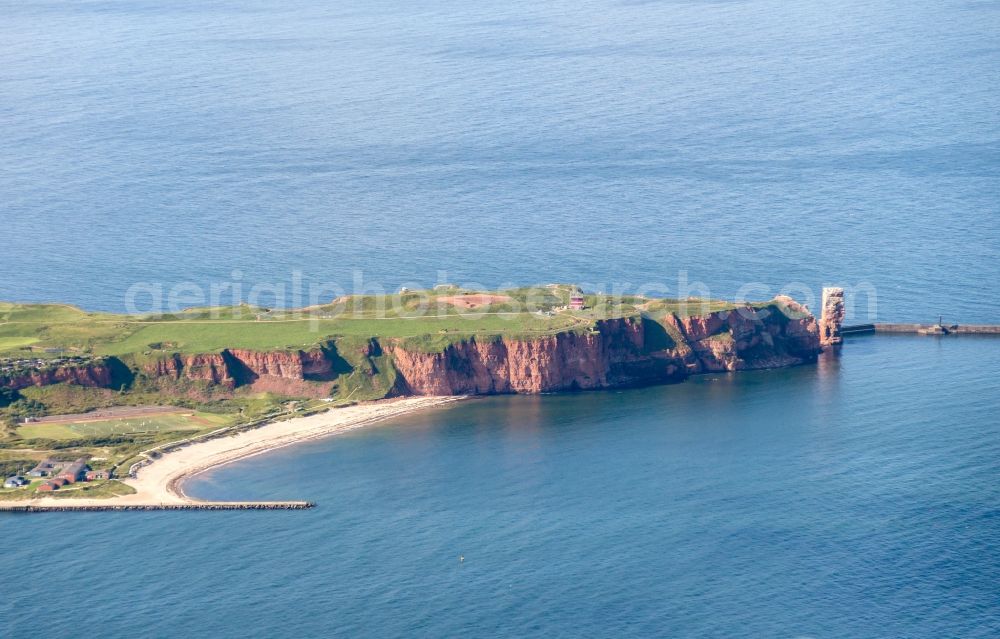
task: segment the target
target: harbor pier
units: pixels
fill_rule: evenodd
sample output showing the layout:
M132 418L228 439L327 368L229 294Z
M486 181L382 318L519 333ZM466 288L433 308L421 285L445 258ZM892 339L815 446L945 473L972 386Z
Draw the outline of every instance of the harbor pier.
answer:
M937 335L991 335L1000 336L1000 325L974 324L957 324L947 325L939 323L935 324L907 323L871 323L843 326L840 331L841 335L845 336L875 333Z
M65 504L27 504L5 505L0 502L0 513L82 512L133 511L220 510L303 510L315 507L314 502L304 501L229 502L213 502L125 504L119 503L97 504L74 504L69 501Z

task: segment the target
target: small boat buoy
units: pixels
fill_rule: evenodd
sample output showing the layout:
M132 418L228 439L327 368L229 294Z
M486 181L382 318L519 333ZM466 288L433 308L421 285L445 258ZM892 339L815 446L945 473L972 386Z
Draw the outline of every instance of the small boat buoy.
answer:
M460 563L464 563L464 555L460 555L459 559Z

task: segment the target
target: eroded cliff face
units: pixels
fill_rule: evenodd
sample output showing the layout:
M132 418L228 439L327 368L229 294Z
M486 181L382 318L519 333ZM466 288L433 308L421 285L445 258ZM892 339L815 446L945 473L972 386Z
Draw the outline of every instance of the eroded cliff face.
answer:
M780 303L792 316L782 313L777 305L759 311L748 306L730 311L681 318L671 313L656 319L613 319L598 322L595 330L583 333L569 332L531 340L491 339L470 339L450 346L441 352L420 352L394 342L388 347L399 375L398 392L421 395L523 393L645 385L680 381L690 374L783 367L814 361L820 349L817 323L804 307L785 297ZM666 325L669 336L664 345L646 332L658 325Z
M820 351L819 330L816 320L806 309L790 298L777 298L778 304L760 309L745 306L733 310L680 318L671 314L664 319L674 326L691 352L685 359L691 373L731 371L786 367L814 361Z
M343 369L343 362L324 347L308 351L260 351L228 349L218 353L186 354L174 353L136 363L126 358L127 363L112 357L100 359L84 365L63 366L31 370L16 375L0 376L0 385L18 390L31 386L43 386L60 383L69 383L87 387L117 388L130 385L136 375L151 382L165 394L200 395L199 390L225 394L238 388L247 388L253 392L270 392L288 396L325 397L330 394L331 382Z
M845 296L844 289L839 287L825 287L822 292L821 315L819 322L820 342L822 346L833 346L841 344L843 340L841 332L846 313L845 306Z
M760 310L745 306L735 310L682 317L671 314L597 321L593 328L533 338L471 337L433 353L408 346L404 340L370 341L352 347L350 364L341 357L334 342L305 351L257 351L231 348L218 353L172 354L128 366L111 357L80 367L63 367L0 380L0 384L17 389L64 382L100 387L119 387L121 375L109 362L157 386L162 393L230 393L240 389L301 397L327 397L343 379L354 390L360 382L377 396L524 393L610 388L676 382L698 373L782 367L814 361L821 348L817 322L807 310L786 297Z
M644 333L642 321L626 319L600 321L595 330L581 333L569 332L528 340L515 340L499 337L485 340L473 338L450 346L441 352L431 353L409 350L395 342L388 347L400 379L398 389L403 394L432 395L463 394L530 393L564 390L592 389L658 382L679 381L684 375L673 361L655 360L643 352Z
M139 367L140 372L153 379L172 380L188 379L194 381L201 381L216 385L235 387L235 381L223 354L217 354L207 354L187 355L173 354L144 364Z
M332 372L333 362L322 349L310 351L255 351L239 349L228 349L218 353L187 355L175 354L144 364L140 367L141 374L154 381L187 380L227 389L233 389L246 386L257 392L271 392L290 396L321 397L328 395L330 385L321 383Z
M61 366L45 369L33 370L18 374L4 377L0 377L0 386L6 387L18 390L33 386L43 386L61 383L70 383L90 387L112 387L113 377L110 367L105 362L94 362L82 365Z

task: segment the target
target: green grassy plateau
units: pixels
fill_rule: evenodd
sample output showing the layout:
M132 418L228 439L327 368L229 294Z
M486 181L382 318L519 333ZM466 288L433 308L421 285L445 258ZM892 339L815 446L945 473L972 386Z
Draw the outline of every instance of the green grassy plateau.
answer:
M672 312L682 314L731 309L735 305L718 301L682 301L628 297L615 300L605 296L587 295L587 311L558 310L568 303L572 286L553 287L516 289L487 293L457 290L411 292L377 298L373 296L346 297L327 305L291 310L272 310L245 306L217 309L191 309L180 313L141 316L86 312L73 306L60 305L0 303L0 358L32 357L49 358L75 354L95 356L150 355L158 351L208 353L228 348L259 350L305 349L341 336L395 338L443 344L474 335L536 336L589 327L595 319ZM497 295L494 302L464 309L453 302L478 295Z

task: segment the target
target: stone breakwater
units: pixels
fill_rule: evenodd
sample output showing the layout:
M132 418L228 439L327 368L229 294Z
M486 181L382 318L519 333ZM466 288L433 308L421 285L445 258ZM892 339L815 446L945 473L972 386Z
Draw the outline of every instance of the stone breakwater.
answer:
M227 436L180 446L140 469L136 476L122 481L134 489L134 493L105 498L42 496L26 493L24 500L0 502L0 512L101 511L130 510L299 510L313 507L313 502L284 500L280 501L203 501L190 497L183 492L182 485L185 480L205 470L275 450L296 443L339 434L378 423L383 420L449 404L462 399L454 397L412 397L386 400L331 409L321 413L274 422Z
M17 513L70 512L136 511L193 510L303 510L315 507L314 503L306 501L286 501L284 502L212 502L169 504L131 504L111 503L99 505L89 504L75 505L71 503L55 505L0 505L0 513L6 512Z
M842 331L844 335L871 333L920 334L925 335L967 335L1000 336L1000 325L945 325L913 323L875 323L868 324L845 326Z

